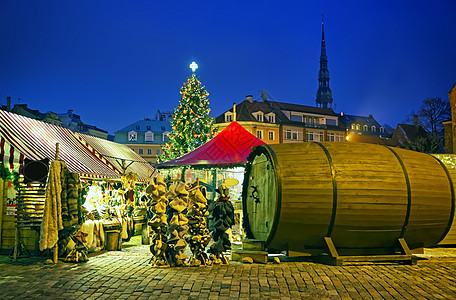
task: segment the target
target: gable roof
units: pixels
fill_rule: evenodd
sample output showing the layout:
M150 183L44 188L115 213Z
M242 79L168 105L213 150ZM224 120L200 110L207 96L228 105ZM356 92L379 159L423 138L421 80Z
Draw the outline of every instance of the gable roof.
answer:
M151 131L155 133L161 133L171 131L171 124L169 120L165 120L161 121L157 120L146 119L144 120L136 121L136 122L129 125L115 132L116 133L127 133L131 131L140 132L144 132ZM136 129L137 126L139 126L139 129ZM149 125L150 129L147 129Z
M237 122L231 122L226 128L208 142L197 148L191 152L184 155L176 159L155 165L155 167L160 168L174 167L179 166L186 165L210 167L213 166L232 166L247 163L247 158L254 146L260 145L265 143L250 133Z
M249 121L256 122L256 119L252 113L260 111L266 114L273 112L277 118L275 123L288 124L296 126L305 126L304 122L292 121L286 116L284 112L300 112L298 113L326 116L339 116L331 109L295 104L267 100L261 102L245 100L236 106L236 121ZM216 123L225 123L225 114L228 112L233 112L233 108L216 117ZM346 128L340 124L338 126L332 125L327 125L327 129L342 130ZM268 123L268 119L263 119L263 123Z

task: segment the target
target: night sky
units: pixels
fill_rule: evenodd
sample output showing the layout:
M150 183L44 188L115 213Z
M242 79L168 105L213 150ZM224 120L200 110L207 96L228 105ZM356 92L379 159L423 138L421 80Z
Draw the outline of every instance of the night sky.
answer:
M181 85L190 74L189 64L194 60L199 66L197 75L208 90L212 117L217 116L250 94L259 100L261 91L266 90L271 100L315 106L321 37L321 15L324 14L330 84L337 112L367 116L372 113L379 123L394 127L413 110L417 110L422 100L428 97L448 98L447 94L456 81L456 0L404 1L246 1L95 1L41 1L2 0L0 4L0 104L5 105L7 96L12 96L12 104L23 103L34 109L63 113L70 109L81 116L84 122L106 130L112 133L144 117L153 117L157 110L172 110L179 102Z

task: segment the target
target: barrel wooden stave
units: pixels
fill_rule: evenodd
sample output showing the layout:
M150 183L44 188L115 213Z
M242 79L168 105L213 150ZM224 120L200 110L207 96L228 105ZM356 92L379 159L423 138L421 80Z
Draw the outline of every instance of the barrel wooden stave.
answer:
M412 248L432 245L442 238L450 219L452 202L449 182L444 170L437 160L428 155L411 151L368 144L336 143L301 143L261 146L265 161L269 161L273 176L267 175L269 192L274 191L275 197L269 196L268 210L251 214L252 206L248 197L244 200L248 224L260 223L267 219L269 223L268 232L259 235L252 229L253 236L267 241L266 246L273 249L304 251L310 248L323 248L323 237L331 236L337 248L388 248L394 246L404 229L407 217L408 201L411 200L409 222L405 228L405 238ZM410 182L411 199L409 199L404 167ZM333 169L337 192L334 199L334 186L331 165ZM258 190L262 190L261 182L257 179L256 183ZM249 162L256 155L257 149L251 155ZM244 184L244 188L249 195L249 187ZM262 176L262 172L257 172L257 176ZM337 209L333 215L334 204ZM437 193L433 190L439 188Z

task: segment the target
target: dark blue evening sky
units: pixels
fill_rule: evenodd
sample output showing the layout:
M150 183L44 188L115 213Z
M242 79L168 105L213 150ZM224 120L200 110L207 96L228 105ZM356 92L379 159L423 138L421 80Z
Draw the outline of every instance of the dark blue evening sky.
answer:
M179 103L179 88L191 72L188 66L194 60L199 64L197 75L210 93L211 115L216 116L243 100L248 93L259 99L260 90L266 90L273 100L314 106L318 82L321 29L321 14L324 14L330 84L337 112L364 115L373 114L380 123L394 126L400 122L427 97L447 97L447 93L456 81L456 0L376 1L217 1L95 1L40 1L2 0L0 4L0 104L6 104L6 97L11 95L14 105L19 99L33 109L62 113L72 108L87 123L95 125L112 133L144 117L152 117L157 109L170 110Z

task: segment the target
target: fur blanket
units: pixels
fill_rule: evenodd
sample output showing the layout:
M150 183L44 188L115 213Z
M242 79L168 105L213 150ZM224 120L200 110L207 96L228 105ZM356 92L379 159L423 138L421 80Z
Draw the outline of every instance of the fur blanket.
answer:
M40 237L39 246L41 251L52 248L55 246L58 241L58 234L59 230L63 229L62 214L62 201L61 197L62 191L62 169L66 167L65 163L62 161L55 160L51 162L46 189L46 196L44 208L44 213L40 228Z

